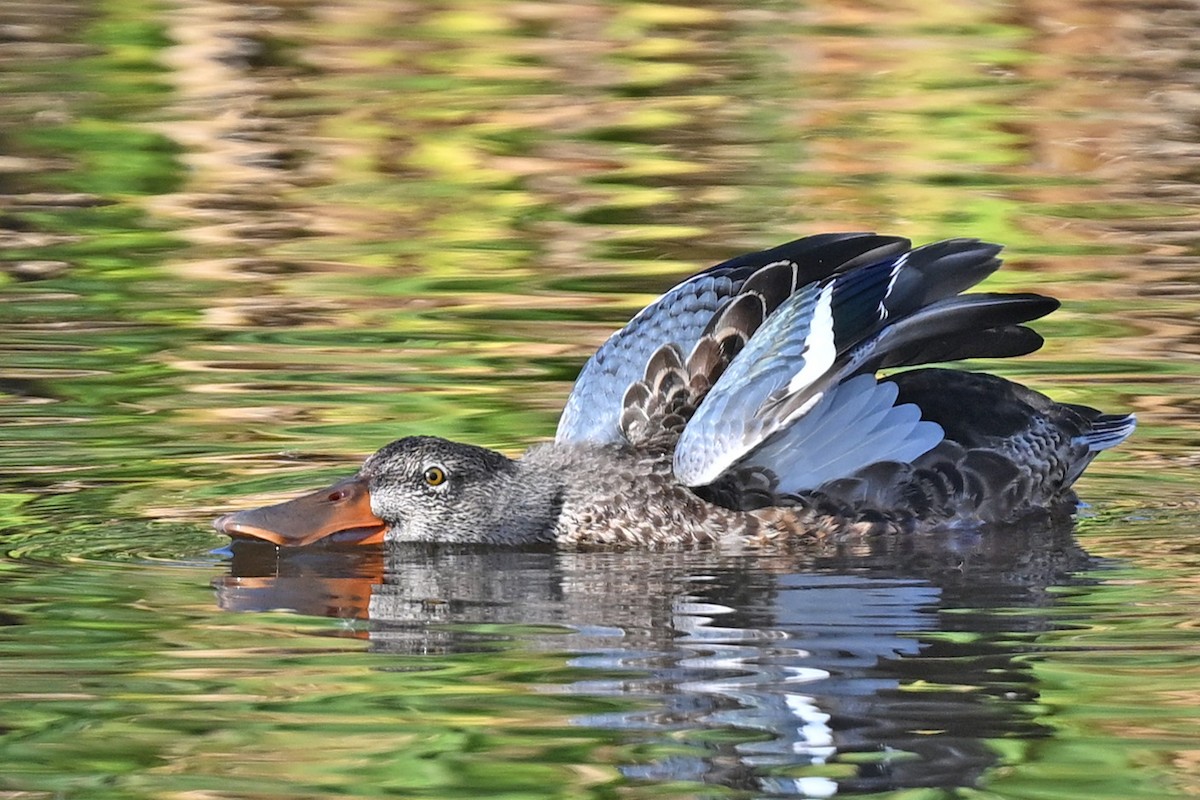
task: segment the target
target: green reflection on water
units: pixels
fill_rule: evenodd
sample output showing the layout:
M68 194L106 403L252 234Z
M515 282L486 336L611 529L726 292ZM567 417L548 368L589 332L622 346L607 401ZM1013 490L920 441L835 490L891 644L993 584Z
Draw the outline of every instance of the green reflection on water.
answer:
M244 794L341 793L371 796L434 790L441 796L471 796L483 786L541 796L562 796L614 781L612 769L575 770L596 747L616 743L618 735L569 726L570 717L615 710L623 704L591 697L548 697L527 691L526 685L572 678L557 654L530 654L512 643L513 630L481 654L422 659L411 665L370 655L336 622L281 615L217 615L206 585L209 570L151 566L132 572L125 568L80 564L69 574L30 565L7 576L4 589L10 626L0 629L0 656L6 663L3 696L6 732L0 751L5 768L0 786L101 797L150 796L192 791ZM320 731L319 758L313 758L316 730Z
M361 624L282 614L218 613L208 583L222 568L206 520L218 511L326 482L393 437L422 431L512 450L549 435L575 369L607 333L682 274L735 253L820 229L875 228L925 239L966 234L1008 243L1014 262L991 286L1066 295L1067 308L1041 326L1051 342L1039 356L994 368L1062 398L1142 414L1138 438L1097 465L1081 489L1096 508L1079 526L1084 546L1134 565L1048 608L1052 629L1010 639L1011 648L1035 647L1036 712L1054 736L991 741L1002 760L977 789L895 790L881 796L1187 796L1196 734L1188 620L1196 468L1194 206L1161 192L1174 181L1148 144L1104 135L1140 114L1144 92L1088 49L1066 46L1015 10L960 5L895 9L762 3L739 9L658 4L345 4L272 7L254 20L227 6L214 28L185 15L197 5L55 4L61 24L41 23L42 51L4 57L0 130L4 146L0 328L0 501L3 713L0 784L6 791L131 798L193 793L251 796L719 796L747 791L678 780L627 781L617 767L766 737L743 729L691 730L652 744L571 720L631 705L599 696L539 694L530 687L568 684L578 673L524 625L471 630L494 638L477 654L397 659L366 652ZM853 760L775 772L783 777L847 777Z

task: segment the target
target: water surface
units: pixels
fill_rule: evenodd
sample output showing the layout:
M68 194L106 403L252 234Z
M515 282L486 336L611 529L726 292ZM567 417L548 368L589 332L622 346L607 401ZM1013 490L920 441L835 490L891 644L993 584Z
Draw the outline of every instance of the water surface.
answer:
M36 797L825 797L1170 798L1200 794L1196 536L1200 150L1196 9L1167 3L918 4L326 2L103 4L57 1L0 7L0 793ZM817 231L870 229L927 240L966 235L1006 243L1008 263L989 288L1050 292L1065 306L1038 326L1049 342L1037 355L987 367L1067 400L1140 415L1136 437L1095 464L1078 488L1087 503L1075 527L791 555L518 553L421 547L369 553L293 552L228 543L207 527L214 514L322 484L396 436L429 432L514 452L551 434L574 373L604 336L676 279L726 257Z

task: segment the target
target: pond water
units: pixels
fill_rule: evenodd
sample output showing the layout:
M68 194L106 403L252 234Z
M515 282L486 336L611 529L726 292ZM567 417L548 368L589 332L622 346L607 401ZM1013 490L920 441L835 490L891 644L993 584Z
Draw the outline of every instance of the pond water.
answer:
M0 797L601 797L1178 798L1200 796L1200 509L1196 506L1200 347L1200 8L1185 2L742 3L335 0L108 2L41 1L0 3ZM1066 400L1140 415L1136 437L1098 461L1078 487L1086 505L1075 528L789 555L508 552L418 548L353 553L229 544L208 527L214 515L324 484L394 437L429 432L513 452L550 435L575 372L604 336L677 278L729 256L823 230L876 230L924 240L967 235L1007 244L1008 265L989 286L1058 295L1065 307L1038 326L1049 342L1037 355L988 367Z

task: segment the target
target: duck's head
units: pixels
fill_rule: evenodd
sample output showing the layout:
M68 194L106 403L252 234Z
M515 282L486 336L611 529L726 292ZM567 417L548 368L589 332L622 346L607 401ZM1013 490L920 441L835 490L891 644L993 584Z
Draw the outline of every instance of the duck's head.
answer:
M423 435L396 440L369 457L356 475L320 490L283 503L224 515L213 522L217 531L238 538L262 539L283 546L299 546L321 541L370 545L387 541L485 542L523 538L506 529L514 507L520 505L518 463L495 451Z

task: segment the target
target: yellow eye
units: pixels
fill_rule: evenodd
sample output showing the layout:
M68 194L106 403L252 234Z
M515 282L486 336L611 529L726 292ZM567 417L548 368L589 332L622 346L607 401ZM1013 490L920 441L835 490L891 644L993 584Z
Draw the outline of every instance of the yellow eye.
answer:
M430 486L438 486L444 483L447 478L445 471L441 468L436 466L431 466L426 469L423 475L425 482Z

